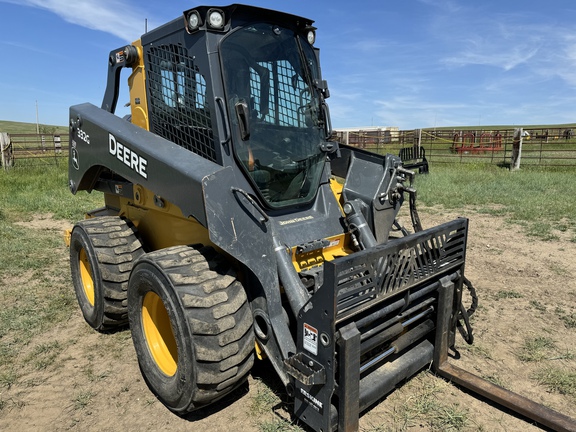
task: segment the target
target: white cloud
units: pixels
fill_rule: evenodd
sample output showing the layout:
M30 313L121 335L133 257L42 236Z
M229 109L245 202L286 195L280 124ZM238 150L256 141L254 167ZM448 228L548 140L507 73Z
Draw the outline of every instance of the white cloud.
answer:
M97 1L89 0L76 0L72 3L68 0L2 0L3 2L48 10L70 23L91 29L106 32L116 36L129 43L144 33L144 25L145 13L121 0L101 0Z
M495 46L491 47L487 46L482 47L477 45L468 50L461 52L456 56L444 58L445 64L456 66L478 65L493 66L508 71L528 62L537 55L539 51L538 47L531 48L528 46L513 46L504 50Z

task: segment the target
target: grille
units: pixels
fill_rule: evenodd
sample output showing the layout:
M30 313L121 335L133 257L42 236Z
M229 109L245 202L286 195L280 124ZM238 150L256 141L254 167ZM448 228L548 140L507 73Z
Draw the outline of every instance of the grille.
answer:
M339 320L372 303L376 302L420 284L434 277L438 277L463 265L465 260L467 221L462 219L419 233L408 238L393 240L383 246L325 263L325 280L332 280L336 287L335 298Z
M150 47L147 52L148 66L147 74L150 106L150 119L151 131L162 137L211 161L217 162L217 156L214 142L209 109L207 102L207 89L206 80L200 73L186 49L180 45L173 44Z

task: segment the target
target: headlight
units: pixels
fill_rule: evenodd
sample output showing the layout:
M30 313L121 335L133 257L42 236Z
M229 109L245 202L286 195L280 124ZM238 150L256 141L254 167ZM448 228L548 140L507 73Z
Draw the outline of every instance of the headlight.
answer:
M225 22L224 15L223 11L216 9L210 9L208 12L208 23L211 28L216 29L223 29Z

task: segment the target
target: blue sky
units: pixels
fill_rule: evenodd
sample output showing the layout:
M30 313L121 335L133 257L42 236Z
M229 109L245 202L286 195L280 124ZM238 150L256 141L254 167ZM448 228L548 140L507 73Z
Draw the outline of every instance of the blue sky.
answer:
M334 127L397 126L403 129L442 126L510 124L520 125L576 122L576 4L573 0L525 1L507 0L459 1L453 0L341 1L296 0L284 1L245 0L245 3L280 10L314 19L318 28L316 45L321 49L322 69L331 91L329 102ZM68 124L68 106L89 101L99 106L105 89L108 52L138 38L144 31L146 18L150 29L180 16L182 11L203 3L169 0L0 0L0 120L35 122L37 100L40 124ZM123 94L119 106L129 100Z

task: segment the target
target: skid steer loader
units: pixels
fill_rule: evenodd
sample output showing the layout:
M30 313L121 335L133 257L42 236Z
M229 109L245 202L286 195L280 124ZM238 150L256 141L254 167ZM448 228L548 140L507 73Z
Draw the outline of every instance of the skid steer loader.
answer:
M464 275L468 221L462 218L422 231L415 204L414 173L404 168L398 156L374 154L330 141L329 90L321 75L313 21L289 14L242 5L224 7L198 7L184 11L183 16L143 35L137 42L110 52L107 86L101 108L88 103L70 107L69 187L72 193L95 190L104 192L104 207L87 212L87 218L75 225L69 236L71 272L76 295L85 320L96 330L105 331L129 324L141 371L150 389L174 413L185 414L219 400L245 382L256 358L268 359L293 401L293 416L317 431L358 430L359 414L394 389L396 385L430 364L437 372L452 378L459 374L445 365L459 328L472 343L468 316L476 306L462 307L463 289L471 287ZM129 68L130 115L123 119L115 115L122 68ZM408 199L413 233L401 226L396 215Z

